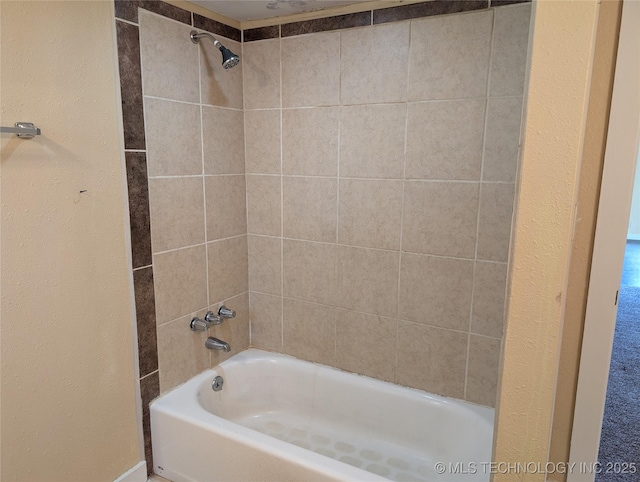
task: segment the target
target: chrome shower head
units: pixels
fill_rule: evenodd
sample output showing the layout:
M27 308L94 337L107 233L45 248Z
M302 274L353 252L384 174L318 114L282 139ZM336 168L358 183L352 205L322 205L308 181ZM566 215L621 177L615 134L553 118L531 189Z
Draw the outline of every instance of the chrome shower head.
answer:
M230 50L222 45L217 39L208 33L204 32L199 33L193 29L190 34L191 41L196 44L198 44L201 38L205 37L210 39L214 44L222 53L222 65L224 69L229 69L237 65L240 61L239 56L235 54Z
M235 54L224 46L220 44L219 49L221 51L223 59L222 64L224 69L229 69L237 65L240 61L239 56Z

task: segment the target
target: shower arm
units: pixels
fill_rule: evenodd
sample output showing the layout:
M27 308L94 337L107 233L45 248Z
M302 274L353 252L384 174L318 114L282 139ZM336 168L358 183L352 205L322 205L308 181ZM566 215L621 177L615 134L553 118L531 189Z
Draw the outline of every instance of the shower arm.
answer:
M222 45L217 39L210 34L205 32L197 33L196 31L192 31L190 35L191 40L194 44L198 44L201 38L206 37L210 39L214 44L215 47L219 49Z

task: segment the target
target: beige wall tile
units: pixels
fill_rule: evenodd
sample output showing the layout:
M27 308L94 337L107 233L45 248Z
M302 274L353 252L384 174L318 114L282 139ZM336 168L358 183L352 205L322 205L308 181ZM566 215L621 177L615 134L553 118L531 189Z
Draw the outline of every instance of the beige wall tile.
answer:
M453 259L403 253L401 262L400 285L400 302L399 315L400 319L457 330L468 331L469 327L473 276L473 261Z
M341 39L341 95L343 104L355 104L393 102L402 102L407 100L407 74L409 51L409 22L394 23L365 28L353 29L342 32Z
M337 180L324 178L284 177L283 182L283 231L285 237L315 241L336 242L337 216Z
M336 266L337 258L336 245L316 243L305 241L285 240L283 248L284 257L283 262L284 296L309 301L328 304L335 304L336 292Z
M315 108L313 109L305 109L283 110L283 117L282 138L283 162L282 168L283 174L337 176L338 154L339 108Z
M486 96L492 22L492 10L456 15L433 17L411 21L411 45L409 75L409 100L456 99Z
M244 123L243 112L222 108L202 106L203 129L204 165L205 174L245 174L244 159Z
M149 197L152 245L154 253L162 251L204 243L205 239L204 224L204 202L202 177L191 177L187 178L158 178L149 180Z
M208 267L209 301L218 302L248 291L248 259L247 236L242 236L224 240L209 242L207 245Z
M340 32L324 32L298 36L282 39L282 107L288 107L339 105L340 99Z
M256 347L274 351L282 351L282 327L283 321L282 298L280 297L251 292L250 297L251 345Z
M473 301L471 328L472 333L501 338L503 333L503 324L507 275L507 265L502 263L496 263L477 261L475 267Z
M281 239L261 236L248 236L249 272L249 286L251 290L276 295L281 295L282 289L281 264L282 252Z
M157 323L161 324L196 311L207 306L207 279L205 246L201 245L155 255L153 256L154 274L154 281Z
M328 365L333 365L335 357L335 338L336 308L288 299L284 299L283 322L283 351L287 354L306 360Z
M198 47L191 42L190 35L191 27L139 9L140 51L144 94L164 98L193 102L199 102Z
M507 262L508 257L514 196L514 184L502 184L482 183L480 191L480 207L477 248L477 259Z
M187 175L202 174L202 155L200 110L199 106L195 105L149 98L145 98L145 107L146 139L148 154L148 176Z
M209 330L209 335L226 342L230 345L231 350L228 352L217 350L210 350L211 360L211 367L215 366L227 359L249 347L250 343L249 298L249 293L244 293L224 301L224 305L236 311L236 316L231 319L225 319L222 324L212 326ZM210 307L210 310L216 313L221 305L217 304Z
M405 182L402 250L413 252L473 259L475 252L479 188L479 183L435 182Z
M397 252L338 246L338 262L337 289L336 298L333 303L340 307L390 317L397 317L397 302L399 253Z
M461 101L452 101L409 104L408 112L406 178L416 179L479 180L481 171L485 100L463 100Z
M404 165L406 111L406 105L401 104L393 105L359 106L342 107L341 111L340 134L340 175L347 177L363 177L402 178Z
M403 181L359 180L340 179L339 184L339 203L338 240L340 244L399 250L400 246L400 232L402 204Z
M247 182L248 229L249 234L258 234L276 236L281 236L281 176L247 175Z
M214 46L212 42L206 40L199 43L200 61L200 78L202 94L202 103L211 105L243 109L243 60L234 68L226 70L222 65L222 57L218 48ZM232 40L216 36L226 47L240 56L242 52L242 45Z
M495 9L495 17L493 37L492 56L490 74L490 96L518 96L523 95L529 33L529 28L531 13L531 3L503 8Z
M516 173L522 111L522 98L489 98L487 108L487 119L483 166L482 180L514 182Z
M259 41L243 43L242 48L242 58L244 89L244 109L271 108L280 107L280 39L271 39Z
M235 236L247 233L246 198L245 185L245 176L241 175L234 176L205 176L207 231L207 241Z
M395 379L395 355L397 336L397 320L374 315L370 315L344 310L338 310L336 322L336 366L342 369L391 382Z
M206 332L194 332L190 330L189 323L193 316L203 317L206 310L200 311L159 326L157 333L160 391L165 392L178 385L185 382L197 374L208 368L210 359L208 351L205 347L205 341L207 336Z
M469 342L469 354L466 390L466 395L465 399L471 402L491 407L495 406L501 346L501 341L497 339L479 336L471 335Z
M270 174L281 174L281 168L280 110L262 110L258 111L245 111L244 115L245 123L245 165L247 173Z
M423 326L400 321L398 328L398 343L399 349L397 355L396 382L400 384L424 390L428 392L451 397L462 398L464 394L465 371L468 335L464 333L427 326Z

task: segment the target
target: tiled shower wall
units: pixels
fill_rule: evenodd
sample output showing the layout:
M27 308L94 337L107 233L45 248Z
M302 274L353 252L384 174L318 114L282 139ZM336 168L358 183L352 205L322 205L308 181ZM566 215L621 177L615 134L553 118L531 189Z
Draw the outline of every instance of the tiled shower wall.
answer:
M390 381L493 406L499 354L530 7L522 4L489 9L487 1L437 1L245 31L242 45L240 31L161 1L115 1L129 199L145 445L148 468L152 469L148 404L154 397L250 345L275 350ZM194 46L188 35L193 28L212 32L243 58L240 66L224 72L217 51L208 40ZM222 302L237 311L237 317L203 334L188 330L190 317L216 310ZM230 355L204 349L207 335L217 336L233 346ZM468 10L477 12L440 15Z
M238 312L234 320L212 328L210 334L226 340L237 353L248 346L248 299L242 89L242 68L227 72L222 69L219 52L208 39L195 46L189 38L192 27L140 9L139 19L147 156L151 236L156 309L160 387L162 392L183 382L211 365L210 355L218 364L222 352L211 352L204 347L205 333L191 333L188 321L195 315L203 316L207 310L217 311L218 304L223 302ZM221 37L230 49L240 51L240 44Z
M493 406L498 375L506 280L530 13L529 3L335 31L299 35L294 25L245 32L243 50L251 344L431 392ZM277 37L246 42L264 36Z
M190 32L195 28L212 32L232 50L241 52L240 31L163 2L117 1L115 5L132 244L133 272L137 316L140 381L143 404L143 424L148 471L153 471L148 404L155 397L249 346L249 313L244 161L242 67L227 72L221 67L219 51L207 39L197 46L190 41ZM208 309L216 312L222 303L237 311L236 318L213 328L207 333L189 331L189 322L193 316L203 317ZM203 344L208 335L219 337L232 345L231 353L208 351Z

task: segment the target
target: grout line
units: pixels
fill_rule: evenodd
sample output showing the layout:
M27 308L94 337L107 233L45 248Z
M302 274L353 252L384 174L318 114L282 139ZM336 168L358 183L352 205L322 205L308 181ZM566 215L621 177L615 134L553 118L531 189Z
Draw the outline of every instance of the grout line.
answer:
M284 166L283 143L283 114L282 59L282 43L281 26L279 26L278 49L279 73L279 103L280 125L280 203L280 252L281 300L280 340L281 342L280 349L284 352L284 320L285 316L284 311L284 279L285 275L284 270L284 178L283 174Z
M474 180L440 179L419 179L366 177L338 176L339 178L346 180L369 181L383 181L396 182L400 181L413 182L466 183L467 184L479 183L488 184L505 184L510 185L515 183L512 181L504 181ZM245 175L254 176L276 177L280 176L294 178L308 178L331 179L335 179L337 176L336 176L290 174L282 174L250 172ZM183 177L181 176L155 176L158 177ZM242 175L240 174L225 174L228 175ZM216 176L223 176L222 174Z
M114 16L115 20L124 23L134 26L138 27L139 29L139 24L125 19L119 18L121 17Z
M217 105L204 102L202 104L203 107L232 111L245 113L243 108L239 108L224 106Z
M337 153L336 160L336 230L335 239L336 245L339 241L339 230L340 208L340 169L342 149L341 148L341 135L343 124L342 85L342 44L343 40L342 35L342 31L339 34L339 87L338 97L340 100L340 104L338 108ZM336 271L334 279L337 279L337 266Z
M222 238L216 239L209 241L205 241L201 243L197 243L192 245L179 247L157 252L152 253L153 256L166 254L169 253L188 249L196 247L205 246L209 244L240 238L248 234L241 234Z
M463 261L474 261L474 258L466 258L417 252L405 250L371 247L349 244L330 242L332 241L319 241L299 238L295 238L256 233L248 233L248 236L262 237L276 239L282 238L284 240L289 241L327 245L349 248L354 248L375 251L397 253L401 252L406 254L430 257ZM480 259L478 261L503 265L507 264L506 262Z
M190 178L201 178L204 176L201 174L188 174L186 175L167 175L149 176L149 179L171 179Z
M205 238L205 266L207 274L206 278L207 286L207 305L210 305L209 276L209 272L208 268L209 264L207 244L209 240L209 236L207 222L207 194L205 178L205 160L204 137L203 129L204 127L203 120L202 97L202 63L201 61L202 53L199 47L198 49L198 74L199 96L199 101L200 127L199 132L200 136L201 158L201 171L203 199L204 228Z
M241 177L246 175L244 174L186 174L184 175L165 175L149 176L150 179L172 179L187 178L218 177Z
M202 61L201 63L202 52L199 44L197 53L198 59L198 70L199 102L198 106L200 118L200 124L199 128L201 153L201 172L202 182L204 226L205 244L205 262L206 284L207 310L211 304L210 301L209 262L208 232L207 219L207 196L205 170L204 128L202 98ZM210 368L213 363L213 355L210 350L208 354L209 362ZM194 20L194 16L192 11L191 17L193 26ZM207 334L211 333L209 328Z
M159 368L154 371L147 374L139 378L139 382L140 382L146 378L147 378L153 375L158 374L159 376Z
M278 107L255 108L249 108L245 107L245 111L253 112L256 111L279 111L282 110ZM243 84L244 82L244 77L243 79ZM244 85L243 88L244 90Z
M140 266L142 267L133 268L132 271L136 271L148 268L150 268L154 265L152 264L148 264L150 265Z
M342 149L341 148L341 135L343 122L343 99L342 76L343 63L342 59L343 43L343 39L342 32L338 32L339 43L338 62L339 69L338 70L339 75L338 94L339 104L337 113L338 117L337 149L336 162L336 221L335 244L337 245L339 241L340 200L340 170ZM332 361L336 364L338 349L337 345L338 333L338 313L334 312L333 335L333 357ZM337 256L340 254L336 251L333 279L334 279L337 286L339 273Z
M250 291L249 268L249 239L248 235L249 227L249 199L248 178L246 166L247 141L246 122L246 110L244 94L245 90L245 83L246 77L244 74L244 62L241 62L240 68L242 69L242 99L243 127L244 167L245 195L245 227L247 235L247 285L249 288L248 302L249 306L248 318L249 328L249 346L253 344L251 308L252 304L252 299ZM244 33L241 29L241 41L240 48L242 59L244 59L245 52L244 51Z
M472 328L477 265L478 261L478 245L480 222L481 206L482 181L478 187L478 198L476 224L476 236L474 254L474 260L472 272L472 281L469 320L467 336L467 344L464 385L463 396L465 400L467 399L470 347ZM480 179L482 180L484 176L485 153L487 132L488 106L490 87L491 68L493 55L495 20L495 13L492 12L492 20L490 38L490 53L488 61L487 72L486 93L483 132L483 137L481 159Z
M305 105L289 107L282 107L282 110L287 111L323 109L342 107L378 107L409 104L432 104L454 102L481 101L486 100L486 97L483 96L479 97L452 98L442 99L412 100L399 102L397 101L379 102L367 103L344 103L340 102L335 104L325 105ZM491 96L491 98L498 98L502 99L519 98L523 95L500 95L498 96ZM278 108L268 107L262 108L251 108L246 110L253 111L263 111L276 110ZM183 101L174 101L178 103ZM170 99L162 99L165 100L172 100Z
M400 229L400 247L398 260L397 285L397 301L396 324L396 340L394 370L394 382L397 382L399 337L400 317L401 295L401 280L403 237L404 209L405 198L406 176L407 153L408 141L409 107L408 100L405 104L405 130L403 161L402 189L401 196ZM412 23L409 21L409 33L407 59L407 75L406 90L407 100L409 97L409 79L410 69L411 47L411 31ZM373 20L373 12L372 14L372 22Z
M210 107L218 109L225 110L240 112L243 112L243 109L233 108L234 107L221 106L199 102L186 101L182 100L168 98L159 96L145 95L144 97L151 99L181 104L192 105L202 107ZM201 75L200 68L200 52L198 52L199 75ZM199 79L199 87L201 90L201 79ZM200 90L199 95L201 99L202 93Z

